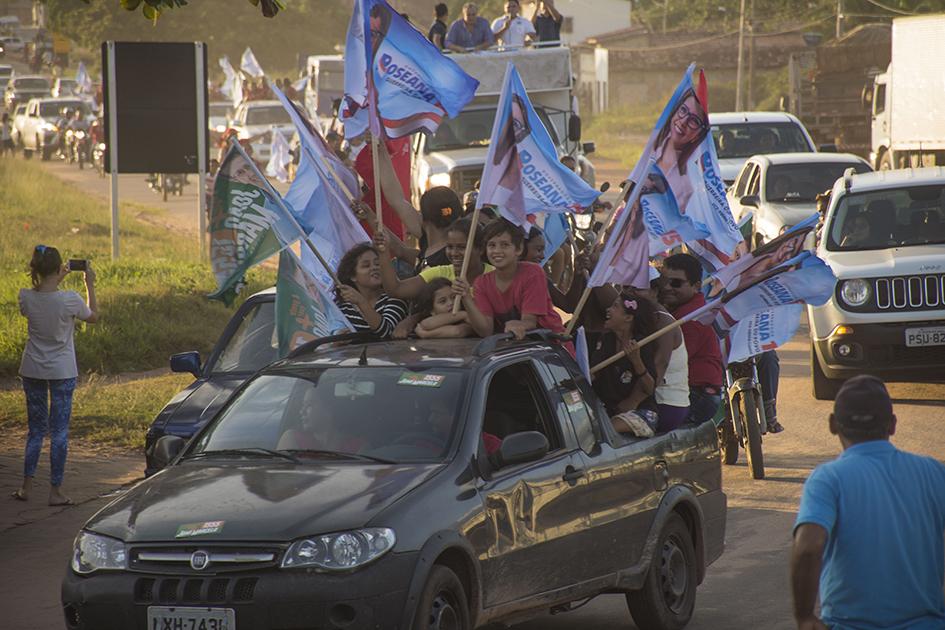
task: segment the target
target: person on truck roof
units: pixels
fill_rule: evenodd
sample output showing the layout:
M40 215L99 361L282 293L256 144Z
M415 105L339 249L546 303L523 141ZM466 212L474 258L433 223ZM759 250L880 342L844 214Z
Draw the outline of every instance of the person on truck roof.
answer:
M563 20L563 16L555 8L553 0L539 0L538 7L532 19L532 23L536 32L539 43L538 46L551 46L560 45L560 31Z
M493 34L500 44L505 47L520 48L525 46L527 41L531 41L536 35L536 31L531 21L524 18L519 14L521 10L519 0L507 0L504 7L505 13L493 21L491 26Z
M446 48L446 38L448 30L447 20L449 10L446 3L441 2L435 5L434 12L434 22L432 23L427 36L429 40L441 50Z
M471 50L484 50L494 45L494 37L489 23L478 14L478 6L470 1L463 6L463 17L453 22L447 34L446 41L447 48L455 52L467 52Z

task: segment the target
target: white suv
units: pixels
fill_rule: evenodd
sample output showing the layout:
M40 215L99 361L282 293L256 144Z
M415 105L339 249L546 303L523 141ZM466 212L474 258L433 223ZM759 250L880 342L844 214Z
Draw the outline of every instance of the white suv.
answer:
M717 153L721 175L727 187L731 185L749 157L760 154L805 152L814 154L817 150L810 135L802 123L793 115L783 112L726 112L728 113L709 113L709 122Z
M945 169L938 167L845 175L834 186L817 253L831 267L839 280L833 298L821 307L808 307L812 343L811 354L814 397L823 400L833 399L843 379L866 372L888 380L917 382L945 380Z

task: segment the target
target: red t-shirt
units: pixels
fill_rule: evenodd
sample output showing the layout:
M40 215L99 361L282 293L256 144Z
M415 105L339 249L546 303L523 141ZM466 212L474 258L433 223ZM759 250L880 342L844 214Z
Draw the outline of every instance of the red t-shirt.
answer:
M387 140L386 145L391 158L396 176L401 185L405 198L409 199L410 165L410 136ZM371 144L369 143L357 154L354 165L355 169L363 181L365 190L361 200L368 204L376 213L375 202L373 161L372 156ZM385 227L391 230L399 239L404 240L404 229L401 221L396 212L382 196L382 214ZM373 234L373 226L363 225L369 234Z
M696 321L685 322L681 327L688 356L689 376L689 386L708 386L720 388L723 382L723 373L719 340L716 334L712 328ZM677 320L705 305L706 301L703 293L697 293L690 301L678 307L671 313Z
M526 314L537 316L537 328L545 328L561 334L565 331L561 318L554 309L547 286L546 276L541 266L535 263L519 262L516 273L511 284L506 291L500 292L496 285L495 271L482 274L474 281L474 294L477 306L484 315L493 318L495 333L504 332L505 323L511 320L520 320Z

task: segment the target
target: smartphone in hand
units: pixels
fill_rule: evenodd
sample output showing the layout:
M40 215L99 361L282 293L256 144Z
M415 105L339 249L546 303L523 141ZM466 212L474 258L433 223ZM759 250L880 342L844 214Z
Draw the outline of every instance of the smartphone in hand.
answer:
M87 271L88 267L88 261L85 259L70 259L68 262L68 271Z

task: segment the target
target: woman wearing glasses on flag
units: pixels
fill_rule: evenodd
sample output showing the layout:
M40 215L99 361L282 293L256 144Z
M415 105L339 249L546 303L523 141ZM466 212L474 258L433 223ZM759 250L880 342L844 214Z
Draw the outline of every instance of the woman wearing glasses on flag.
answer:
M51 467L49 505L68 505L73 502L61 492L68 445L68 430L72 406L72 398L78 374L73 338L76 318L91 324L97 322L98 316L94 287L95 274L87 261L71 261L76 270L64 265L60 254L56 248L37 244L30 261L31 289L21 289L19 295L20 312L28 319L28 336L19 371L26 397L28 424L28 434L25 452L24 476L21 488L12 494L16 500L28 500L45 435L50 434L50 455ZM74 291L59 291L59 285L70 271L84 271L87 301Z
M688 167L695 165L689 163L693 155L708 133L709 127L705 110L698 100L694 91L690 89L684 92L677 105L657 136L654 146L654 158L662 174L666 179L676 199L680 212L684 213L694 189L689 179Z

